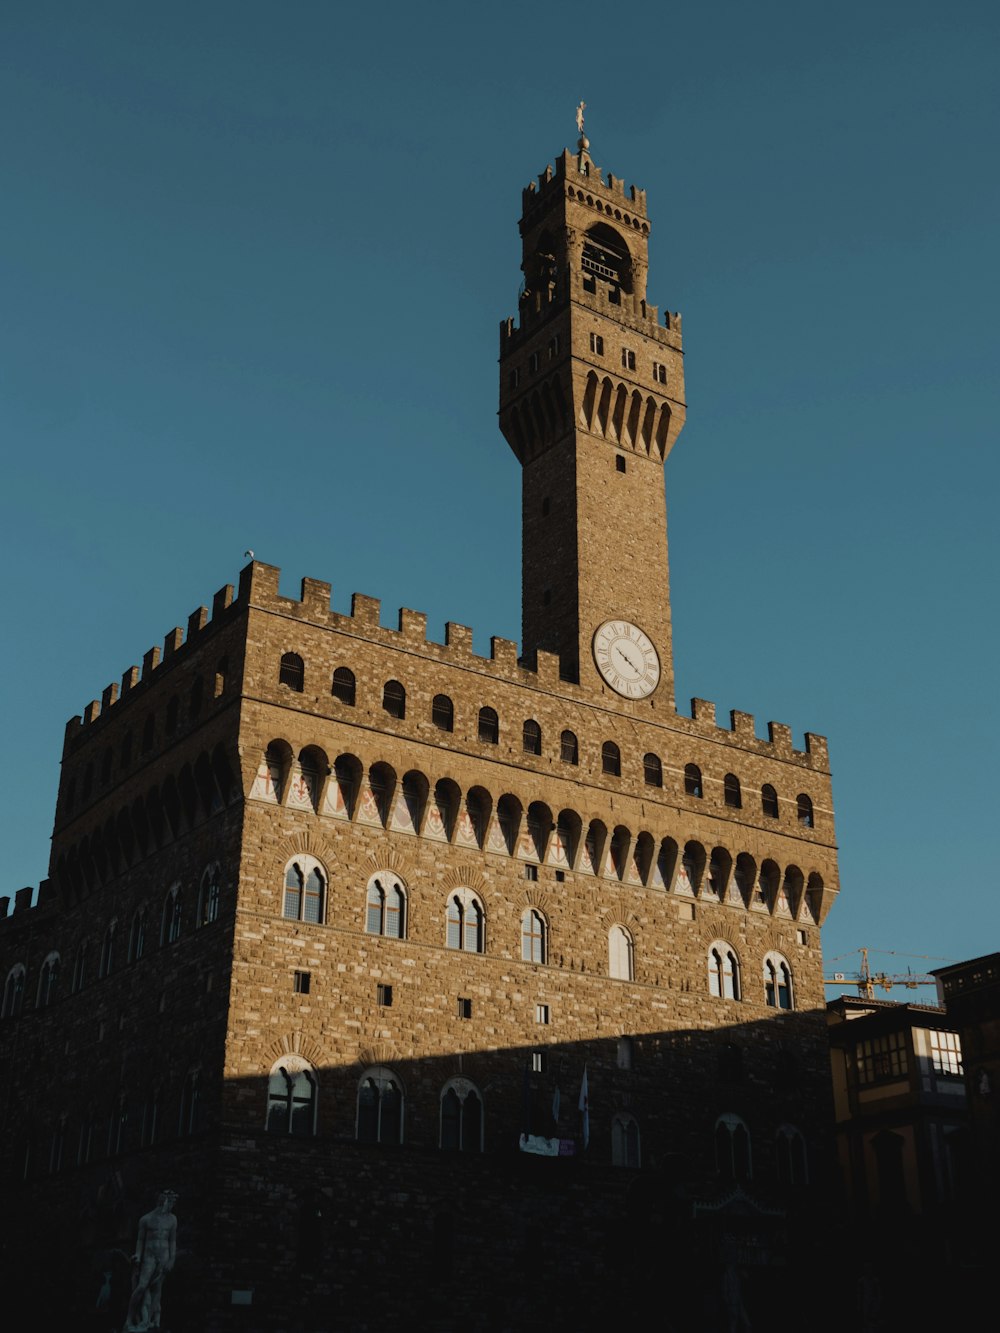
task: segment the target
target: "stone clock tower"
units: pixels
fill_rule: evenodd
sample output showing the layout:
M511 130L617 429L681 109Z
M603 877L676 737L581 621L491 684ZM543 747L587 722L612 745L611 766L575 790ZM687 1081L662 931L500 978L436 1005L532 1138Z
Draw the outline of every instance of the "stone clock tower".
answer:
M674 702L663 463L683 425L685 414L680 316L666 313L662 321L646 297L649 228L645 192L599 170L590 157L588 140L581 135L576 155L567 151L524 191L521 221L524 281L517 319L501 324L500 428L522 465L523 650L529 660L540 650L559 654L561 674L585 689L671 710Z

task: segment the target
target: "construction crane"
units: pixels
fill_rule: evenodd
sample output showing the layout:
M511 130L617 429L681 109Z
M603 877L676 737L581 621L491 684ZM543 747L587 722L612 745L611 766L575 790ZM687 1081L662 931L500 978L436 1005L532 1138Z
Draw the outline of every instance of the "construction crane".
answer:
M824 978L825 985L856 984L860 998L871 1000L875 998L876 987L880 987L887 992L899 984L911 990L921 986L938 984L933 976L916 974L909 969L904 973L872 972L869 961L869 948L861 947L857 952L861 957L860 969L850 978L846 973L836 972L832 977ZM895 950L873 950L878 953L899 956L919 957L927 961L951 961L923 955L897 955ZM852 955L843 955L829 961L836 962Z

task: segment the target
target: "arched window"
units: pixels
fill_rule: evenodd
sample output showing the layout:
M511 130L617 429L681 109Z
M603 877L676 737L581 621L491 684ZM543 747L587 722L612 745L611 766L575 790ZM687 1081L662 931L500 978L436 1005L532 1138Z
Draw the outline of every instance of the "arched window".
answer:
M25 980L26 973L24 965L19 963L10 969L5 982L3 997L2 1012L2 1018L13 1018L19 1016L22 1011Z
M359 1142L398 1144L403 1141L404 1097L401 1084L393 1072L383 1066L368 1069L360 1080L358 1095L356 1133Z
M36 1004L38 1008L47 1007L55 998L58 983L60 968L60 957L58 952L50 952L43 962L40 972Z
M383 691L383 709L391 717L401 720L405 718L406 694L404 686L397 680L391 680L385 683Z
M313 857L304 855L296 858L287 865L284 883L283 917L316 924L322 922L327 879L325 871Z
M791 971L788 963L782 955L771 951L764 959L764 983L766 1004L777 1009L790 1010L794 1008L794 1002Z
M813 804L811 798L807 795L803 793L798 795L796 799L797 809L797 816L799 824L804 827L810 829L814 827L814 817Z
M432 722L435 727L445 732L452 732L454 727L454 706L450 697L443 694L434 695L432 703Z
M180 937L182 929L183 898L179 884L173 884L167 894L164 905L161 932L161 946L176 942Z
M86 982L89 951L89 941L85 940L79 944L75 956L71 984L71 990L74 994L81 991Z
M646 753L643 759L644 783L648 785L661 788L663 784L662 765L660 758L656 754Z
M716 998L741 999L739 961L734 950L725 941L717 940L710 946L708 957L708 974L710 994Z
M268 1133L281 1136L311 1137L315 1134L317 1105L317 1075L310 1063L300 1056L290 1054L283 1057L272 1066L269 1077L266 1116L266 1128Z
M98 972L99 978L103 979L110 975L114 969L117 938L117 921L111 921L106 930L102 942Z
M685 766L684 775L684 786L685 794L698 798L703 798L703 786L701 770L697 765L690 763Z
M440 1101L440 1147L445 1151L482 1152L484 1135L482 1100L477 1088L468 1079L457 1077L448 1081L442 1090Z
M632 938L628 931L620 925L614 925L609 932L609 977L630 981L634 979L634 946Z
M484 953L484 914L481 902L476 895L467 889L461 888L454 891L448 900L446 942L447 948L479 953Z
M221 865L217 862L204 869L200 882L197 923L199 927L209 925L217 920L219 912L221 885Z
M633 1116L627 1113L616 1113L612 1121L612 1162L614 1166L638 1169L640 1165L640 1140L638 1124Z
M382 871L375 875L369 880L366 903L366 932L400 939L405 937L405 892L403 881L391 872Z
M737 1181L748 1181L752 1175L751 1140L747 1125L738 1115L726 1112L717 1119L715 1130L715 1147L717 1171L724 1180Z
M801 1133L794 1125L783 1124L778 1127L776 1138L776 1163L779 1182L786 1187L802 1186L808 1183L808 1173L806 1147L805 1141Z
M547 954L546 943L546 923L540 912L529 908L523 912L521 920L521 942L522 960L534 963L545 963Z
M560 754L562 762L572 765L579 765L579 750L577 737L575 733L569 730L565 730L561 733Z
M302 657L295 653L289 652L282 656L279 669L279 683L286 685L295 692L302 692L304 688L304 663Z
M354 673L348 667L337 667L333 673L331 693L333 697L348 706L355 706L356 700L356 682Z
M602 746L602 773L617 776L621 776L621 759L619 747L613 741L605 741Z
M724 801L726 806L737 809L742 807L741 786L738 778L734 774L730 773L724 776Z
M769 784L764 784L761 789L761 796L762 812L764 816L771 818L778 818L779 812L778 798L775 788Z
M147 912L145 907L141 907L133 914L129 935L127 957L130 963L135 962L141 959L145 951L147 931Z
M478 737L481 742L489 744L498 744L499 738L499 727L498 716L495 710L489 707L484 707L479 710L478 725Z
M540 724L531 718L523 723L523 749L526 754L540 755L542 751L542 734Z

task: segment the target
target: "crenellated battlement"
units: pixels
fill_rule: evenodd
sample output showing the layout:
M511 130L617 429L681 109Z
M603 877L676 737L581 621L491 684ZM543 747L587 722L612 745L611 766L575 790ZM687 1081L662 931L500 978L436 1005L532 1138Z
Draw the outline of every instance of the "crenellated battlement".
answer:
M648 234L646 191L633 185L626 186L624 179L615 177L612 172L604 173L593 161L587 148L574 153L566 149L556 158L554 168L551 164L522 190L522 212L525 220L554 192L563 192L569 183L611 204L621 206L621 219L624 223Z
M165 634L162 649L154 644L143 656L141 668L135 665L131 666L123 673L120 683L114 682L105 687L99 700L95 698L84 707L82 714L69 719L65 727L64 748L68 747L85 728L106 717L140 687L153 679L158 669L179 655L184 654L200 645L200 637L206 630L213 629L224 617L233 603L234 587L230 583L216 592L212 601L211 616L206 606L200 606L188 616L186 633L181 627L174 627Z
M199 645L199 636L225 617L254 608L393 648L403 648L418 655L507 682L573 699L581 695L580 686L561 678L559 656L539 650L533 662L519 657L517 643L493 635L488 658L473 652L473 629L456 622L446 622L443 645L427 637L427 614L400 607L395 629L381 624L381 599L354 592L349 613L336 612L331 608L332 584L303 576L298 599L279 592L280 568L255 560L242 569L235 597L232 585L226 585L213 599L211 619L203 606L190 615L186 637L178 626L166 634L162 651L154 646L144 655L142 669L132 666L122 675L121 690L115 682L66 725L66 743L77 740L89 727L111 714L139 685L153 680L166 663ZM717 721L715 704L699 698L692 699L690 717L673 712L668 719L653 713L648 721L822 772L830 771L826 738L807 731L801 751L793 746L791 729L783 723L768 722L768 740L757 738L753 714L732 710L728 728Z
M520 301L518 315L500 321L500 357L504 358L528 342L535 332L551 318L552 314L572 301L599 314L611 316L620 326L679 351L682 344L682 315L678 312L664 311L661 324L659 307L628 293L621 294L619 303L609 307L607 291L603 289L593 292L586 290L585 275L580 271L568 266L563 269L553 295L544 290L535 293L534 299Z

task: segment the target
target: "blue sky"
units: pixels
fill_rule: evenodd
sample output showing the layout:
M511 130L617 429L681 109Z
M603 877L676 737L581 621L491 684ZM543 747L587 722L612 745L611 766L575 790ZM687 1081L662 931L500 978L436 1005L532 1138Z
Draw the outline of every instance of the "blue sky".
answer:
M240 570L246 548L282 568L287 591L305 574L332 582L338 608L357 590L381 597L389 622L400 604L472 626L481 652L492 634L519 637L519 473L496 427L498 322L517 307L519 190L575 137L573 107L584 97L594 160L647 190L652 223L649 299L684 314L688 423L666 468L678 702L693 696L830 737L843 890L824 934L830 959L862 946L955 960L1000 948L990 847L996 743L997 436L1000 8L990 3L703 4L431 6L233 3L59 4L40 1L0 12L0 291L0 444L3 454L0 530L7 581L3 670L9 779L3 798L4 893L44 875L64 722ZM890 971L924 967L919 958L876 957Z

